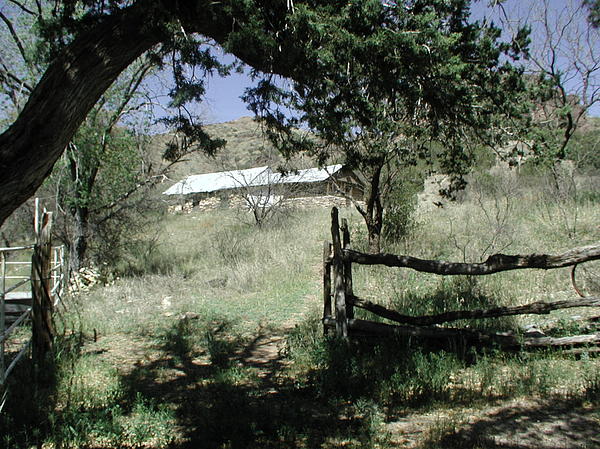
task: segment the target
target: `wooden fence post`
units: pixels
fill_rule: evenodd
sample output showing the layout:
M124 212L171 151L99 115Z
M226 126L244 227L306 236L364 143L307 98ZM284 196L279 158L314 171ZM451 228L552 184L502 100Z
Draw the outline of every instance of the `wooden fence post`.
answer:
M346 301L353 296L352 264L352 262L348 260L345 260L343 265L344 273L345 297ZM343 218L342 221L342 237L343 249L351 249L350 235L348 223L347 219ZM347 319L354 319L354 309L353 305L347 302L346 307Z
M330 319L332 315L331 271L332 260L331 256L332 244L326 241L325 240L323 250L323 301L324 307L323 312L324 334L328 335L328 328L326 324L326 320Z
M342 338L347 339L348 335L348 325L346 309L346 301L344 279L343 258L338 213L338 209L334 206L331 213L332 219L331 231L332 233L333 250L332 267L334 296L336 312L335 316L336 322L336 332L337 336Z
M5 254L2 250L0 253L0 277L1 275L0 284L0 333L4 338L4 334L6 331L5 306L5 291L6 287L5 283L6 271L6 263ZM0 343L0 385L3 385L5 380L4 376L5 372L5 364L4 357L5 343L3 337ZM0 397L0 410L1 408L1 399Z
M36 227L38 231L32 259L32 271L31 275L32 291L32 354L35 363L39 366L43 363L48 353L52 350L54 334L53 315L53 304L50 287L51 273L51 239L52 213L44 211Z

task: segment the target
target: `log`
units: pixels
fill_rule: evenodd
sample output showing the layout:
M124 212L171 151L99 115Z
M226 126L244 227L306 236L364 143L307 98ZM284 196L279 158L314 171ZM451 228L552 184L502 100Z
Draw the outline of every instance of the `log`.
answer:
M417 316L412 316L404 315L367 300L352 296L348 298L348 302L353 304L354 306L362 308L382 317L399 323L423 326L437 324L464 319L470 319L493 318L504 316L528 314L547 314L555 310L582 307L600 307L600 297L590 297L551 302L537 302L521 306L501 307L483 310L479 310L451 311L433 315Z
M568 337L536 337L520 338L514 335L487 333L475 330L438 327L421 327L405 325L393 325L357 319L348 320L348 330L355 333L386 337L395 336L416 337L426 339L448 339L455 338L460 339L472 345L485 346L496 345L507 350L520 349L557 348L600 344L600 334L579 335ZM333 326L334 322L330 320L324 320L324 326Z
M390 267L404 267L413 269L417 271L443 275L486 275L508 270L536 268L541 269L550 269L561 268L600 259L600 245L590 245L585 247L575 248L558 255L539 254L521 255L512 255L496 254L489 257L484 263L460 263L421 259L409 256L384 253L378 254L369 254L351 250L343 250L344 259L351 262L369 265L384 265Z
M52 221L52 213L46 211L42 216L38 230L39 230L32 260L32 272L31 276L32 282L33 308L32 306L32 352L34 360L40 367L44 363L47 354L52 350L54 334L53 315L53 303L50 290L51 233Z
M343 267L342 250L338 217L338 210L334 206L331 213L332 217L332 225L331 229L333 245L333 250L332 271L334 287L334 296L336 312L335 316L336 324L336 333L338 337L347 338L348 336L346 308L346 304L344 280Z
M557 338L549 337L527 338L523 342L523 346L527 347L536 348L563 347L570 346L593 345L600 344L600 334L590 334L586 335L579 335L567 337L561 337Z
M436 327L422 327L406 325L394 325L358 319L348 320L348 328L350 331L379 336L393 336L416 337L428 339L438 339L461 338L469 341L473 343L484 344L499 343L503 346L509 347L518 345L519 341L516 337L511 335L489 334L473 330L452 328ZM331 326L333 321L324 319L324 325Z
M331 244L326 241L323 248L323 295L324 307L323 316L324 318L332 316L331 289Z

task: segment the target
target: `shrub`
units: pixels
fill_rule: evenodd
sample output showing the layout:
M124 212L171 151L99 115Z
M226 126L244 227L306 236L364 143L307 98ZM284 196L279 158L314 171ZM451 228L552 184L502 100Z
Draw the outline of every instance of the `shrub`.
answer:
M386 204L383 222L383 237L385 241L390 242L401 241L412 232L416 225L415 214L417 203L417 194L422 186L422 178L419 176L412 177L407 176L396 180L391 189L391 191L386 200Z

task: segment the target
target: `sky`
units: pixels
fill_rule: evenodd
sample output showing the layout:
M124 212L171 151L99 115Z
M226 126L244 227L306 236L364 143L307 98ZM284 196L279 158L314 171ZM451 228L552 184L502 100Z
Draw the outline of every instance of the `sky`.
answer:
M252 114L240 98L246 88L253 85L248 75L235 73L226 78L214 77L209 80L206 101L202 108L202 112L206 123L219 123L234 120L243 116L251 116ZM542 12L544 0L506 0L504 6L509 15L528 16L533 19ZM498 15L491 14L487 4L487 0L482 0L474 3L472 10L473 17L481 19L485 16L492 16L493 21L498 23ZM546 0L551 8L562 13L569 2L568 0ZM600 103L590 111L592 116L600 116ZM600 56L600 40L595 43L596 55ZM578 80L572 80L571 85L573 90L577 90ZM600 84L600 69L596 75L596 85ZM582 27L587 27L587 23L580 23ZM535 27L533 36L535 44Z
M246 104L239 98L243 95L246 88L252 85L250 78L247 74L232 73L229 77L225 78L217 76L211 77L208 81L208 87L205 102L205 107L206 121L209 123L219 123L234 120L244 116L253 116L252 112L248 110Z
M245 73L233 73L225 78L215 76L208 79L206 99L195 111L200 114L204 123L218 123L234 120L244 116L251 116L252 112L248 110L241 98L246 88L252 85L247 68ZM510 18L527 16L533 20L543 11L545 2L560 15L564 15L565 5L572 3L579 6L581 0L507 0L502 3ZM480 0L473 3L472 12L475 19L481 19L486 15L490 16L490 11L487 7L490 0ZM587 28L584 15L579 17L579 21L569 27L566 36L570 37L581 34L581 30ZM158 86L162 95L159 102L165 105L168 101L167 94L170 82L166 76L163 80L154 82L154 86ZM559 60L564 59L577 51L584 51L583 46L568 45L561 49L562 55L558 54ZM532 35L535 44L544 57L544 48L539 37L539 24L534 26ZM600 38L591 43L591 49L600 61ZM574 79L569 82L570 90L576 92L581 86L581 80ZM600 67L592 80L592 85L600 89ZM0 0L0 6L4 11L12 6L6 0ZM591 110L591 115L600 116L600 104ZM223 62L232 62L231 56L223 56ZM7 37L7 33L2 29L0 41ZM491 14L497 24L499 19L497 14ZM159 116L164 115L164 111L155 111ZM551 30L555 35L557 30ZM498 7L493 10L498 12ZM562 17L563 23L566 17Z

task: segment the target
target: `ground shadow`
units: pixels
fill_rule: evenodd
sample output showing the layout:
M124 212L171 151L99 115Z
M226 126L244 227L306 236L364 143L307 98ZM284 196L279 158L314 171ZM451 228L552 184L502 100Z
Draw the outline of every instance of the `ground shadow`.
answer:
M162 340L163 356L150 362L140 363L123 376L123 382L130 390L128 396L141 394L151 400L165 404L175 411L176 421L174 432L180 435L168 446L175 448L273 448L322 447L325 442L340 435L360 434L362 427L362 417L350 419L339 410L334 402L318 398L314 390L308 387L302 387L281 373L286 361L276 343L283 337L270 334L268 330L260 330L250 338L241 340L232 339L225 325L212 334L208 340L209 353L196 353L185 349L185 326L179 325L179 331L168 332Z
M537 449L600 449L600 421L598 411L575 401L557 400L539 403L527 402L499 407L478 418L461 430L441 438L440 447L468 449L468 448Z

